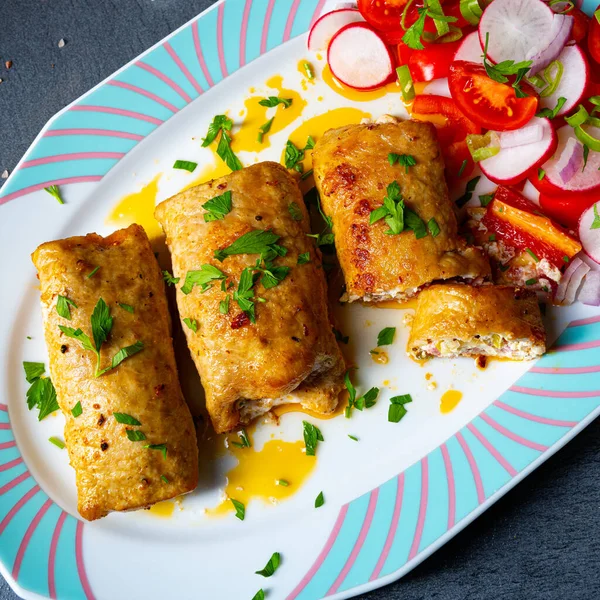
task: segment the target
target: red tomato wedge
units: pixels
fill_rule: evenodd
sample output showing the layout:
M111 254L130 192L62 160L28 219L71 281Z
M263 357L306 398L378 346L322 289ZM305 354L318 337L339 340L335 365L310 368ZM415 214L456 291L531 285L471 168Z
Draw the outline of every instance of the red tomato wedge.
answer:
M389 31L400 30L400 23L403 11L408 0L358 0L358 9L367 22L373 27L382 31Z
M462 39L454 42L430 44L424 50L413 50L409 48L403 43L398 43L398 56L401 64L407 64L414 82L425 82L440 78L444 78L448 76L450 66L459 47L462 43Z
M600 62L600 23L597 18L600 18L600 7L599 5L595 14L591 17L588 32L588 49L590 54L594 59L595 61ZM596 16L596 12L599 16Z
M488 77L483 66L472 62L458 60L451 63L449 71L449 86L452 97L462 112L470 119L484 128L499 131L513 130L518 129L527 123L536 113L538 106L538 96L531 86L525 83L520 84L523 90L528 95L524 98L517 98L514 88L510 85L497 82Z
M584 39L588 31L588 26L590 22L590 18L582 11L576 7L574 7L566 14L574 18L573 28L572 29L570 38L579 44Z

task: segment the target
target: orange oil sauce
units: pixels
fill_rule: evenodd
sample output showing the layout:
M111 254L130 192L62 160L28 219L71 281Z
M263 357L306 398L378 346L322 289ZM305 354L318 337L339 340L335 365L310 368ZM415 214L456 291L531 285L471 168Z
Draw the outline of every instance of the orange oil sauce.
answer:
M390 93L397 94L401 100L400 85L394 81L378 89L362 91L354 89L337 80L333 75L327 64L323 69L322 74L323 81L335 92L347 99L359 102L366 102L378 99L383 97Z
M462 400L463 395L460 391L454 390L447 390L442 396L440 402L440 411L444 414L451 412L458 404Z
M151 515L162 518L168 518L172 517L179 499L173 500L168 500L157 503L150 507L149 512Z
M314 66L309 61L305 59L301 59L297 64L297 71L304 77L301 81L302 90L306 91L309 85L315 85ZM313 75L312 79L309 79L307 69L304 65L308 65L308 68L312 71Z
M385 351L380 348L376 348L370 351L370 355L374 363L386 365L389 361L389 357L386 351Z

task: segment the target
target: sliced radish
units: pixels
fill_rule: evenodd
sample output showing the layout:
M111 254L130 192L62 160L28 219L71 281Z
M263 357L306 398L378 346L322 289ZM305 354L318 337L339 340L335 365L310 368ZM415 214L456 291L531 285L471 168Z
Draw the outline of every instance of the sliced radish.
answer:
M585 253L595 262L600 263L600 201L588 208L581 216L579 223L579 237Z
M354 23L345 26L333 36L328 48L327 60L333 75L341 82L355 89L373 89L381 86L394 78L393 59L388 47L380 36L367 25L360 23Z
M458 49L454 57L454 60L461 60L473 62L479 64L483 64L483 49L481 45L478 32L475 31L467 35Z
M312 26L309 33L308 42L308 49L315 52L320 51L326 51L331 40L338 31L349 24L365 21L358 10L350 8L342 8L325 14L318 19Z
M554 109L560 97L566 98L566 102L556 116L561 116L571 111L580 101L583 96L590 79L589 66L584 54L577 45L573 45L564 47L557 60L561 62L563 69L560 81L556 89L550 96L544 97L540 97L540 106L544 108ZM538 92L543 88L536 88Z
M500 133L499 136L500 148L506 148L517 147L542 141L544 133L544 128L542 124L538 122L534 122L526 125L517 130L505 131Z
M549 46L553 39L553 20L555 15L548 5L540 0L494 0L484 11L479 24L478 30L481 48L485 46L486 34L489 34L488 54L490 59L496 63L506 60L523 61L532 51L541 50Z
M421 93L423 94L440 96L448 98L451 98L451 95L448 84L448 78L441 78L439 79L435 79L428 83L423 89Z
M484 174L493 181L500 184L512 184L521 181L527 174L530 169L535 169L550 157L554 153L557 143L557 136L548 118L533 118L534 123L543 125L543 135L540 141L513 148L501 149L499 153L478 163ZM533 124L531 121L528 125Z
M577 170L575 174L565 183L561 177L561 172L564 166L561 158L567 147L567 143L571 145L576 144L581 145L581 142L576 138L573 127L566 125L557 130L558 140L558 144L555 155L541 167L545 170L548 182L564 191L593 191L600 190L600 152L590 151L585 168ZM584 130L596 138L600 137L600 128L589 125L583 125ZM569 142L570 139L575 139L575 142Z
M526 198L538 206L540 206L540 193L533 185L529 180L526 180L525 184L522 189L521 194Z
M552 23L552 28L550 32L551 41L545 46L535 45L526 55L527 60L531 60L530 73L535 74L542 70L559 56L570 37L574 22L574 17L560 14L555 14Z

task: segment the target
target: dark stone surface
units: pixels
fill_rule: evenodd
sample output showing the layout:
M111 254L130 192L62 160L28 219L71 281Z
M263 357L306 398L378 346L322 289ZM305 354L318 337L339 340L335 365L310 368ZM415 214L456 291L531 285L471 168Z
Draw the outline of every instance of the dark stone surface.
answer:
M600 485L600 421L597 421L458 536L402 580L365 596L369 599L434 599L513 600L592 599L600 597ZM0 170L12 170L44 124L53 114L209 5L206 0L0 0L0 88ZM0 600L17 598L0 577ZM5 60L13 60L13 67L7 71L4 67ZM57 44L62 37L67 44L60 50Z

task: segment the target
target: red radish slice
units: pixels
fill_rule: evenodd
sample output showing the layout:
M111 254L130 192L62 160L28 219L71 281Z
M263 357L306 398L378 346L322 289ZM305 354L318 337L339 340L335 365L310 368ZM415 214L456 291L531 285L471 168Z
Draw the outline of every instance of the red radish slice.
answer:
M566 125L557 130L558 140L558 145L555 155L541 167L545 170L548 182L564 191L593 191L600 190L600 152L589 151L587 163L584 169L580 169L565 183L561 177L561 172L564 166L561 158L568 144L581 144L575 135L573 127ZM596 138L600 137L600 128L589 125L584 125L583 129ZM568 142L574 138L576 142Z
M475 31L467 35L454 56L454 60L461 60L473 62L479 64L483 64L483 49L480 43L478 31Z
M512 60L519 62L527 59L527 56L549 46L553 39L553 20L555 15L548 5L540 0L494 0L484 11L480 21L478 29L481 47L485 47L486 34L489 33L488 55L490 59L496 63L506 60Z
M528 170L536 168L549 158L554 153L557 143L557 136L548 118L535 118L527 125L540 123L543 128L543 135L540 141L513 148L501 149L499 153L494 156L479 162L479 166L484 174L493 181L500 184L511 184L519 182L526 177Z
M581 216L579 223L579 237L585 253L595 262L600 263L600 201L588 208Z
M313 25L310 30L308 40L308 49L315 52L320 51L326 51L331 40L338 31L347 25L352 23L363 22L365 21L359 11L355 9L342 8L328 13L320 17Z
M380 87L394 78L393 59L388 47L380 36L368 26L362 23L354 23L346 26L336 33L328 46L327 60L333 75L341 82L353 88L362 90Z
M544 108L554 109L560 97L566 98L566 102L556 116L561 116L571 111L580 101L583 96L590 79L589 66L584 54L577 45L564 47L557 60L561 62L563 69L562 76L556 90L550 96L544 97L540 97L540 106ZM539 92L543 88L536 88Z
M544 129L542 124L538 122L530 123L516 130L505 131L500 133L499 136L500 148L506 148L517 147L538 142L543 139Z

